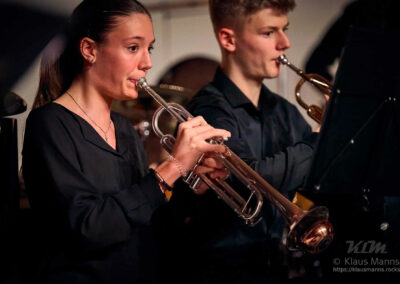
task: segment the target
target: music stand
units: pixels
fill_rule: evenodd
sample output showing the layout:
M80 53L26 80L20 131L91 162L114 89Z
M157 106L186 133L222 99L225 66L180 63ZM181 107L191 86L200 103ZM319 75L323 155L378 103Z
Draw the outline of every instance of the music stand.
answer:
M324 205L328 207L335 234L333 243L320 257L322 272L326 280L335 281L345 277L352 280L369 279L372 277L394 277L384 274L376 275L370 274L348 273L344 275L333 271L335 264L344 261L346 257L355 257L360 256L349 251L349 242L371 241L375 243L384 244L387 253L379 257L399 257L400 231L398 219L400 207L400 83L400 54L396 52L388 54L388 46L381 43L390 41L390 48L395 51L400 50L399 40L394 36L400 34L399 30L395 31L372 30L354 26L349 31L336 76L329 104L323 121L319 140L313 159L309 175L301 192L313 200L318 205Z
M400 47L399 41L393 36L400 32L382 31L358 28L353 27L350 31L339 65L329 105L323 123L318 144L304 190L315 195L326 194L333 194L358 195L367 192L383 195L400 195L399 163L400 155L400 56L398 52L387 54L387 45L382 44L390 39L391 49L395 51Z

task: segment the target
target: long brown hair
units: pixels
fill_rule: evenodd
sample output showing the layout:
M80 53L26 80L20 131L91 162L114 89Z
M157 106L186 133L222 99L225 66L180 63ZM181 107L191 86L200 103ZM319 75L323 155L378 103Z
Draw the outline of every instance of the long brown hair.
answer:
M99 43L105 40L105 35L114 28L118 17L128 16L133 13L147 14L151 18L150 14L144 6L139 2L135 0L84 0L74 9L64 33L64 49L55 56L43 56L41 61L39 86L32 108L36 108L52 101L57 98L68 89L75 77L82 71L83 65L83 58L80 52L79 46L82 38L88 37Z

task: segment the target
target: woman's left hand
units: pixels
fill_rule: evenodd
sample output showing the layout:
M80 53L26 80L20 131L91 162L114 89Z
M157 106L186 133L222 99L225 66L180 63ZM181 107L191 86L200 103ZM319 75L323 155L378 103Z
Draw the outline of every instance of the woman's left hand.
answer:
M228 178L229 174L229 170L224 167L223 163L218 160L215 156L215 154L206 154L202 160L201 164L196 168L195 173L196 174L206 174L209 178L213 180L218 178L224 180ZM205 182L202 182L200 186L195 192L195 194L200 195L205 193L209 187L208 186Z

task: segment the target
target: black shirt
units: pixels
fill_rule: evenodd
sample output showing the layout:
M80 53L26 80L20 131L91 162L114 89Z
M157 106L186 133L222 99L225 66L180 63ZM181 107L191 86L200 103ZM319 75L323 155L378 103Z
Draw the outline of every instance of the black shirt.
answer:
M284 192L295 189L303 184L305 176L308 172L313 151L318 135L312 132L310 127L299 112L296 107L283 98L271 92L267 87L263 85L260 94L258 107L254 106L251 102L241 91L219 68L215 75L213 82L204 87L189 103L187 108L194 116L202 115L208 123L217 128L222 128L231 132L232 136L226 144L230 148L270 183L276 188Z
M185 190L175 190L168 206L178 222L168 227L175 227L174 233L165 229L163 240L171 248L163 253L169 261L174 254L174 260L186 273L182 278L190 279L191 283L214 283L213 281L228 283L268 283L273 274L280 275L282 271L282 261L278 250L283 227L285 222L271 206L268 201L264 201L262 212L263 220L253 227L248 226L210 189L204 195L197 196ZM318 136L312 133L310 128L296 107L263 86L261 90L258 109L256 108L238 88L219 68L212 82L204 87L187 105L188 111L195 116L202 115L208 123L217 128L222 128L231 132L232 136L225 144L283 194L302 185L311 163L313 148ZM250 192L234 178L228 181L238 193ZM164 217L169 213L165 210Z
M23 171L27 192L33 209L39 219L45 245L44 276L57 283L75 283L78 279L84 283L133 283L154 280L154 268L152 233L150 223L154 210L166 201L156 180L148 171L147 161L142 143L128 120L115 113L110 114L116 130L117 150L112 149L84 119L58 104L51 103L31 112L27 121L23 153Z
M216 194L211 189L199 197L187 190L174 189L174 194L162 214L163 220L159 235L162 242L164 262L174 263L180 269L179 274L171 275L170 266L166 266L164 277L179 278L168 281L186 281L192 283L271 283L266 281L271 278L271 269L280 276L282 260L278 251L284 220L278 218L275 209L271 207L268 201L264 201L262 213L263 220L253 227L246 225L223 200L217 198ZM260 174L277 189L283 192L294 190L303 183L311 162L314 144L317 138L296 107L263 86L260 93L259 108L255 107L224 73L218 69L212 82L204 87L186 106L189 112L195 116L202 115L208 123L215 127L225 129L231 132L232 136L226 143L228 147ZM233 178L230 183L235 190L246 195L250 192ZM170 220L176 220L167 226L166 216L171 216ZM271 263L277 264L279 269L272 268Z
M226 143L227 146L254 169L274 187L286 195L291 190L295 190L302 185L310 167L314 145L318 137L317 133L312 133L311 129L295 106L276 94L272 93L267 87L262 86L258 107L254 106L235 84L218 68L213 81L207 85L191 100L187 106L188 111L195 116L202 115L208 123L217 128L222 128L230 131L232 135ZM270 203L265 200L263 208L263 220L254 227L249 227L229 208L216 199L214 193L210 191L203 196L199 197L193 213L193 227L198 227L208 231L204 239L209 239L207 246L215 248L237 248L257 243L265 243L269 235L279 238L284 224L282 219L274 223L277 219L275 208L270 207ZM246 190L234 179L231 183L235 189Z

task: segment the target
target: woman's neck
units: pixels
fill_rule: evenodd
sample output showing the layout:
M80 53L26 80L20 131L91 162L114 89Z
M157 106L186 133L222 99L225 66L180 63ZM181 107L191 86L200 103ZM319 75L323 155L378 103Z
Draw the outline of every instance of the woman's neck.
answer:
M104 126L108 124L110 119L111 107L111 99L99 93L94 87L89 84L86 84L82 79L76 79L71 85L68 89L65 94L60 97L60 103L64 104L68 108L74 112L82 115L82 113L88 116L99 124Z
M59 97L55 102L60 104L81 117L89 123L106 142L114 149L116 149L116 140L115 129L111 117L111 104L112 100L108 97L100 94L96 89L89 84L83 84L81 80L77 79L71 85L66 92Z

